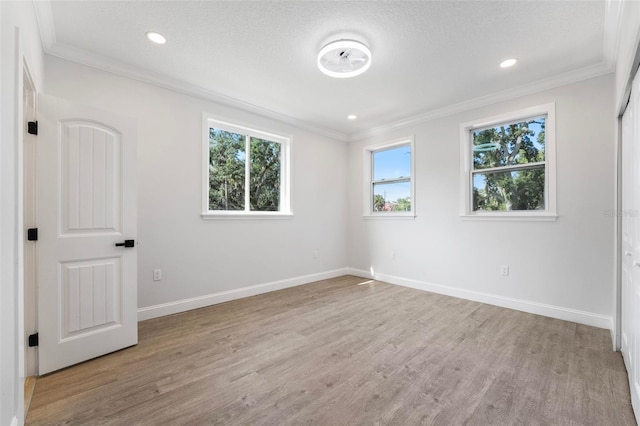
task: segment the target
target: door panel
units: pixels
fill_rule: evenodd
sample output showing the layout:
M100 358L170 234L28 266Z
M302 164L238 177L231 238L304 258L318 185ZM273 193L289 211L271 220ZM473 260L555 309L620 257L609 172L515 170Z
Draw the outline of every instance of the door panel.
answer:
M61 215L63 236L75 233L113 232L120 233L120 219L122 212L120 176L121 136L113 129L109 129L90 122L73 121L61 123L62 189L62 208Z
M117 247L124 239L136 239L136 183L135 179L136 143L135 122L128 118L48 96L41 96L39 100L40 133L37 152L38 174L38 223L39 341L39 374L43 374L117 350L137 343L137 247Z
M628 106L622 118L621 175L621 212L619 212L622 221L621 240L621 249L622 253L621 268L621 349L627 370L630 387L632 404L638 420L640 411L640 118L640 73L634 80Z
M107 258L70 262L61 262L61 277L62 313L63 321L62 326L61 341L73 339L102 330L108 327L122 327L122 306L121 301L122 287L120 258Z
M632 319L628 329L630 336L630 361L631 370L629 374L632 404L637 418L640 413L640 218L638 212L640 212L640 197L638 193L640 189L640 116L639 112L640 106L640 74L638 74L633 83L630 101L631 110L630 117L632 151L632 161L629 167L632 176L628 195L633 209L628 213L630 226L632 257L626 262L631 262L631 305L629 314Z

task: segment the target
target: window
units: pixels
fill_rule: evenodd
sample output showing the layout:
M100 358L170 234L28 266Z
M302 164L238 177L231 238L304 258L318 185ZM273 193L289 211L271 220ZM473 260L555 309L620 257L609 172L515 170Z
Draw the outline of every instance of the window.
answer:
M285 137L216 120L204 115L204 155L205 163L203 169L204 192L203 201L203 218L229 217L262 217L290 215L288 164L290 139Z
M371 217L380 217L415 216L413 172L414 166L413 156L414 146L413 138L411 137L381 145L364 148L365 180L367 186L365 190L364 215Z
M468 218L478 218L533 219L552 220L556 218L555 201L555 104L548 104L501 116L461 125L461 150L463 193L462 207L464 216Z

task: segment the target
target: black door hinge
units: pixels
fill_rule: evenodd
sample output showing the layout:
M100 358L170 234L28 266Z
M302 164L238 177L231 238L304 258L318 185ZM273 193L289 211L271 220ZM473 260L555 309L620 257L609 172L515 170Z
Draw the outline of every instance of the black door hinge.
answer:
M36 121L29 121L27 130L29 134L36 135L38 134L38 122Z
M38 228L31 228L27 229L27 240L30 241L38 241Z
M39 345L39 337L38 333L36 333L28 336L28 346L31 347L35 347Z

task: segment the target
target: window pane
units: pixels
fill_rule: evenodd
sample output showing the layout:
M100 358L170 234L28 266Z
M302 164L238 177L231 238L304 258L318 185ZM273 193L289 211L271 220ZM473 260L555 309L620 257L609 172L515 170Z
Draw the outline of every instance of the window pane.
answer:
M544 190L545 184L545 174L544 165L542 167L524 170L473 174L473 211L506 211L529 210L545 210L545 204Z
M409 178L411 174L411 148L409 144L395 148L373 152L373 180L377 181L389 179L405 178Z
M545 116L516 123L508 124L473 132L473 169L481 169L511 165L532 163L545 161Z
M392 183L373 183L373 211L377 212L388 211L411 211L411 182L394 182Z
M251 137L250 142L250 209L253 211L280 211L280 206L281 163L281 144L279 143Z
M209 210L244 210L245 198L245 164L246 160L245 143L245 136L210 127L209 136Z

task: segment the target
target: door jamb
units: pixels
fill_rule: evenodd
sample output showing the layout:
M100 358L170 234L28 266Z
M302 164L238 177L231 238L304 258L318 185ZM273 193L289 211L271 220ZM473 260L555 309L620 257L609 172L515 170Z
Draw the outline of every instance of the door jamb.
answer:
M31 217L35 223L37 223L36 210L36 177L37 172L36 167L37 163L36 158L37 150L35 135L28 134L26 120L31 118L37 121L37 91L26 60L23 65L23 90L29 90L33 97L32 111L27 112L23 101L22 122L22 139L21 152L23 157L21 167L22 186L20 192L22 200L22 210L23 227L18 229L22 232L23 244L35 244L32 242L25 242L25 224L29 225L31 221L26 218ZM26 330L28 324L27 315L33 319L32 327L37 327L37 285L35 272L37 255L34 249L31 253L34 259L28 259L28 255L23 246L23 278L22 282L23 286L24 302L22 317L24 321L23 344L26 340L28 334L37 330ZM25 346L23 374L25 378L29 376L37 375L38 371L37 362L37 347L29 348ZM25 150L27 143L31 143L33 152L31 158L27 158ZM24 202L27 197L31 197L33 201L29 212L26 207ZM33 282L27 282L27 268L32 268L30 277ZM32 183L31 187L26 187L27 181L25 173L30 173L29 179ZM35 358L31 359L29 351L35 351ZM31 287L31 298L27 292L27 286Z

